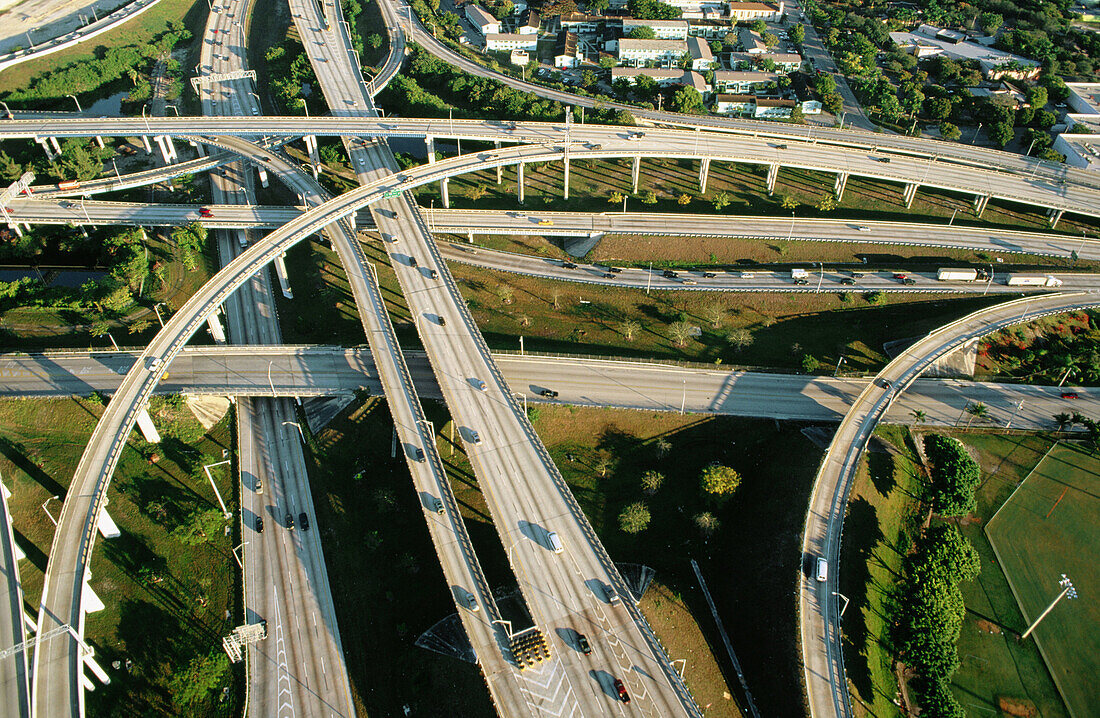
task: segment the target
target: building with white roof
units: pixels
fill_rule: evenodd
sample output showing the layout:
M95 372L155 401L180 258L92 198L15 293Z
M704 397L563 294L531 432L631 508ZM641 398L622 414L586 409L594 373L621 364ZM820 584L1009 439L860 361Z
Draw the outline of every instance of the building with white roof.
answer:
M485 36L485 49L488 51L503 51L524 50L530 52L537 50L538 40L538 36L534 34L492 33Z
M767 22L778 22L782 20L784 13L784 2L780 1L778 4L758 2L729 2L729 18L738 21L748 21L763 20Z
M622 18L622 25L623 35L629 35L632 30L639 27L647 27L653 29L656 39L687 40L689 23L685 20L667 20Z
M927 25L921 25L917 32L889 32L890 37L903 51L921 58L942 55L954 60L972 60L978 62L986 79L1000 79L1006 77L1016 79L1033 79L1039 74L1040 64L1033 60L977 43L961 40L959 33L952 33Z
M500 34L500 22L486 10L478 5L472 3L465 6L465 15L467 19L482 36L486 37L491 34Z

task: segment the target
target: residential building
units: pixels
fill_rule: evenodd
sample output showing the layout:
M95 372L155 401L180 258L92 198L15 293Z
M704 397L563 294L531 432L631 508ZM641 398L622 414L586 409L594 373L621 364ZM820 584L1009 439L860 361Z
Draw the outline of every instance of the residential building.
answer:
M742 94L717 94L714 99L714 112L721 114L734 114L739 115L754 113L756 97L752 95Z
M521 17L520 23L516 29L516 33L525 35L527 34L536 35L539 33L541 20L539 13L532 10L525 10Z
M917 32L890 32L890 37L902 50L919 58L924 58L942 55L954 60L970 60L977 61L985 77L991 80L1006 78L1017 79L1033 79L1039 75L1040 64L1034 60L962 39L959 33L944 31L930 25L921 25Z
M526 50L512 50L510 54L510 64L517 66L526 66L530 60L530 55Z
M726 3L720 0L661 0L664 2L675 7L681 11L681 17L685 19L693 18L712 17L719 17L724 15Z
M487 11L479 5L471 3L465 6L465 15L467 19L480 34L483 38L491 34L500 34L500 22Z
M581 57L578 45L578 36L574 33L563 30L559 33L553 59L555 67L563 69L576 67L580 65Z
M782 20L784 15L784 2L781 0L778 4L757 2L729 2L729 17L736 21L748 21L763 20L767 22L778 22Z
M747 27L738 27L737 32L739 43L746 54L762 54L767 53L768 49L760 34Z
M654 32L656 39L673 40L687 40L689 23L685 20L650 20L630 18L622 18L622 36L628 36L636 28L644 27L651 28Z
M647 62L655 62L660 64L673 65L678 64L684 55L688 53L688 45L686 41L680 40L645 40L629 38L622 38L618 45L618 52L620 64L643 65Z
M573 12L559 16L559 25L560 29L569 31L575 33L593 33L597 32L601 23L605 21L605 18L601 16L593 16L577 12Z
M1100 83L1065 83L1070 92L1066 103L1077 113L1088 115L1100 115Z
M714 91L722 93L740 94L755 91L763 88L771 83L778 81L780 74L772 72L744 71L733 71L719 70L714 72Z
M1052 147L1056 151L1066 156L1066 164L1095 171L1100 171L1100 136L1093 134L1073 134L1063 133L1056 137Z
M794 100L757 98L754 113L754 117L759 118L790 117L795 106L799 104Z
M720 19L693 19L688 21L689 25L688 30L688 34L693 36L702 37L709 40L721 40L725 38L727 34L733 31L730 22Z
M532 52L537 49L538 40L538 36L533 34L509 34L494 33L485 36L485 49L488 51L505 51L510 52L514 50L521 50Z
M702 38L693 36L687 39L687 46L692 59L692 64L691 69L698 71L703 71L710 70L715 64L715 59L708 43Z
M730 53L730 66L736 69L750 69L765 65L770 61L776 71L787 72L797 71L801 66L802 60L801 56L795 53L769 53L753 54L738 52Z

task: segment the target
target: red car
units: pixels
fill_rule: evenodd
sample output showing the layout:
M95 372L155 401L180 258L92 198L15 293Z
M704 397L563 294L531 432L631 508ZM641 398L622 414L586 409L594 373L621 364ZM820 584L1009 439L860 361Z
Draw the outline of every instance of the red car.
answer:
M614 681L614 686L620 701L624 703L630 703L630 698L627 692L624 684L622 680L616 678Z
M201 207L199 210L200 217L212 217L212 212L209 208L205 207Z
M1061 392L1061 398L1066 399L1079 399L1078 393L1074 392Z

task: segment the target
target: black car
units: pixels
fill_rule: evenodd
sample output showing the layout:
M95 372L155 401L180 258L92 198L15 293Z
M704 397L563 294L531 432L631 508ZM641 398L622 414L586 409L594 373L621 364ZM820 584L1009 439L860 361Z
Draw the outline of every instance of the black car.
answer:
M264 529L264 525L263 518L257 515L255 522L255 529L257 533L263 533Z
M850 277L846 277L841 280L841 284L846 285L855 285L856 283L855 279Z
M615 275L609 272L605 272L602 276L603 278L608 279L614 279Z
M299 514L299 524L303 530L309 530L310 524L308 517L306 513L303 512Z
M566 269L575 269L579 266L575 263L566 261L562 263L562 267Z
M916 284L916 280L911 277L907 277L902 280L902 284L908 285L912 285Z
M809 283L807 278L797 278L795 279L794 280L794 284L799 285L806 285Z
M580 651L585 655L590 655L592 651L590 643L584 634L577 633L577 645Z
M613 266L608 266L608 271L612 273L620 273L623 271L622 268Z
M292 514L288 512L285 517L285 524L287 529L292 530L294 529L294 520Z
M662 272L662 276L666 278L678 278L678 273L672 270L667 269Z
M551 398L557 398L560 392L546 388L539 391L539 394L544 397Z
M432 279L437 279L438 277L438 272L434 269L430 269L429 272L429 277Z
M705 278L712 279L717 277L716 273L708 271L706 271L701 274Z
M417 446L414 451L414 457L417 462L423 462L425 457L423 449Z
M413 267L417 267L418 265L417 259L414 257L410 256L409 259L409 266Z

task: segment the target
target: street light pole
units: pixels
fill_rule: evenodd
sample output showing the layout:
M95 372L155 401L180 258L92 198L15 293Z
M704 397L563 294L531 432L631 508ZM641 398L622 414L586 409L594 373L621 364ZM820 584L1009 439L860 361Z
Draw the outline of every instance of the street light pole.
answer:
M269 386L273 397L275 396L275 392L272 380L271 372L272 370L273 360L269 361L269 365L267 373L267 377L269 382Z
M232 459L227 459L223 461L205 465L203 466L204 470L214 492L222 511L224 518L227 519L231 518L231 514L227 509L209 470L210 468L231 463Z
M650 291L652 276L652 261L649 264L649 271L647 275L647 280L646 293L648 297Z
M159 306L164 303L157 302L153 307L159 322L163 330L164 324L163 320L159 311Z
M1037 626L1064 596L1072 600L1078 598L1077 593L1069 578L1063 573L1059 584L1063 589L1058 595L1018 639L1021 641L1025 640Z
M819 279L818 284L816 289L816 293L820 293L823 280L823 262L818 262L819 268Z
M834 371L834 377L837 377L841 364L846 363L846 359L842 354L838 359L836 367Z
M78 99L75 95L71 94L69 94L65 96L67 96L72 98L76 104L77 110L78 112L82 113L82 109Z
M683 378L683 387L682 402L680 412L681 416L685 413L686 403L686 378Z
M50 500L60 500L58 495L54 495L49 497L42 503L41 507L46 514L50 519L55 526L55 528L58 524L57 520L50 513L46 507Z
M844 600L844 604L839 614L842 618L849 604L849 599L844 595L834 591L832 595L836 596Z
M1014 411L1012 415L1006 424L1005 428L1007 429L1010 428L1012 423L1021 409L1025 402L1025 399L1020 399L1017 403Z
M292 421L283 421L282 424L284 426L290 425L295 427L298 429L302 442L305 443L304 431L303 430L299 423Z

